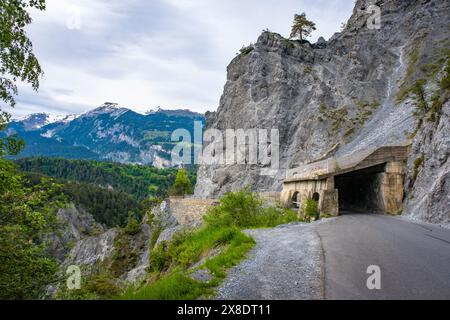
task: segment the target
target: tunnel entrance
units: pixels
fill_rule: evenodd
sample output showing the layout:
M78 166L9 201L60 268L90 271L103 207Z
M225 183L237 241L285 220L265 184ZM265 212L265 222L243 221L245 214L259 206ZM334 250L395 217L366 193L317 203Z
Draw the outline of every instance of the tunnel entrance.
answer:
M345 214L345 212L360 213L382 213L383 211L382 198L381 200L382 173L384 172L386 164L371 167L363 170L355 171L341 175L335 176L335 185L339 193L339 211Z

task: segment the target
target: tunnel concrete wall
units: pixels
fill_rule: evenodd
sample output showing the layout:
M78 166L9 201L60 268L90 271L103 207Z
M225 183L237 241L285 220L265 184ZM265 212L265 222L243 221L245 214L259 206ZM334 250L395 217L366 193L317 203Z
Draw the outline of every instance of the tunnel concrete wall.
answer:
M383 168L379 171L370 172L371 180L367 179L366 190L362 191L367 193L362 200L368 202L366 207L359 209L392 214L397 214L401 211L403 207L405 166L403 162L392 161L387 163L383 166L377 166L377 168ZM311 199L315 193L319 194L319 208L321 215L329 215L338 216L340 212L339 196L339 191L336 187L335 176L331 176L323 179L299 181L286 181L281 195L281 202L288 207L293 207L293 202L297 201L300 205L299 210L301 214L307 199ZM364 180L364 173L359 173L360 177L359 179ZM352 172L346 172L350 179ZM298 199L293 198L298 192ZM350 181L348 189L352 187ZM369 177L369 172L366 176Z
M334 186L334 177L321 180L314 180L294 182L289 182L285 183L281 196L281 202L287 207L293 207L293 198L296 193L299 195L297 201L301 204L299 210L302 214L307 199L311 199L317 193L319 196L319 210L322 215L332 215L337 216L339 213L338 192Z

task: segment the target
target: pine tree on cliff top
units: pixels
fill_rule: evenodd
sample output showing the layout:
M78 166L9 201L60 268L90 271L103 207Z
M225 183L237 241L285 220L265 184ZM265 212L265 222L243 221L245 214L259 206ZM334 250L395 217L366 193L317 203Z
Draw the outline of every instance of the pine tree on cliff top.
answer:
M306 38L310 36L311 36L312 31L316 30L316 26L314 22L308 20L305 13L301 13L303 14L295 14L291 33L290 38L298 38L302 41Z

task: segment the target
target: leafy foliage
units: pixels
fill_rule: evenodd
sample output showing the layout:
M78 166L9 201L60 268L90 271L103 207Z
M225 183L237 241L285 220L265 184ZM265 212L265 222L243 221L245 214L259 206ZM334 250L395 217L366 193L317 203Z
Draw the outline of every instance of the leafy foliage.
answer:
M15 135L11 135L4 138L0 138L0 156L12 155L16 155L22 150L24 146L24 142ZM10 120L10 114L7 113L0 110L0 133L5 130Z
M0 299L33 299L38 298L42 295L46 285L53 280L57 265L55 261L46 255L45 249L46 245L44 241L47 235L57 229L56 209L62 207L66 199L62 196L61 186L48 179L43 179L39 184L30 186L28 182L17 170L15 165L9 161L1 158L0 163L0 262Z
M274 227L281 224L298 221L298 216L294 211L278 207L269 206L265 206L261 198L247 189L233 193L229 193L220 200L220 206L212 207L204 218L207 223L214 226L232 226L240 228L259 228Z
M141 231L141 225L137 220L133 212L129 212L128 219L128 223L124 229L124 232L128 235L135 235Z
M17 94L18 90L15 81L29 82L36 91L39 86L39 78L42 74L42 70L37 59L32 50L32 44L25 31L26 26L30 24L32 20L28 10L32 8L39 10L45 10L45 0L16 0L12 1L0 1L0 99L14 107L15 101L13 95Z
M310 220L318 220L320 216L319 206L317 201L313 199L306 199L305 207L304 214L305 212L305 217Z
M252 52L254 50L254 46L255 45L251 44L248 46L243 46L239 51L240 54L245 56Z

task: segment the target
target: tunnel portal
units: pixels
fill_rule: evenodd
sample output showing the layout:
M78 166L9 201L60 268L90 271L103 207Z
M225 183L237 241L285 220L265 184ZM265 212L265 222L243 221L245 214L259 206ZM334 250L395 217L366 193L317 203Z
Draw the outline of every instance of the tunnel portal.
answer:
M384 207L383 200L381 196L383 176L382 175L385 170L386 164L352 172L335 177L335 187L338 191L339 195L339 212L372 213L383 213Z
M347 211L354 212L399 214L403 208L405 164L409 153L409 145L402 146L390 146L364 151L339 158L329 158L325 160L318 161L296 168L287 171L287 177L283 184L283 190L281 194L281 200L284 205L299 210L300 214L305 211L305 204L310 200L317 201L321 216L336 216Z

